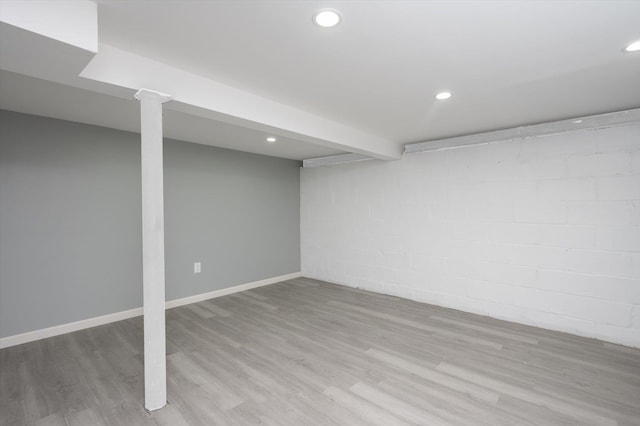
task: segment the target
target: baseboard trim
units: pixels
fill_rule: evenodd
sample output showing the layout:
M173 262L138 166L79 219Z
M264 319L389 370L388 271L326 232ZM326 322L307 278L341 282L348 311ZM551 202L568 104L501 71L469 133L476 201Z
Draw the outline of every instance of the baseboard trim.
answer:
M32 331L16 335L0 338L0 349L18 345L42 339L81 330L139 316L143 314L143 307L132 309L69 323L59 325L47 328Z
M0 349L31 342L46 338L94 327L143 315L143 308L140 307L128 310L82 320L6 337L0 339ZM256 288L296 278L302 277L302 272L297 272L279 276L248 283L236 285L230 287L196 295L168 301L165 304L165 308L169 309L181 306Z
M302 272L297 272L280 276L234 286L196 295L173 300L165 303L166 310L188 304L195 303L208 299L220 297L231 294L256 288L296 278L302 277Z

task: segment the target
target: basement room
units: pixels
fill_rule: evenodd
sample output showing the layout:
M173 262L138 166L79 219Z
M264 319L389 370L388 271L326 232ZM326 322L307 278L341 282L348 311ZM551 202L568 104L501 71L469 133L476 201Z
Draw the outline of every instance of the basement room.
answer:
M0 426L199 426L583 425L640 426L640 0L210 0L0 0Z

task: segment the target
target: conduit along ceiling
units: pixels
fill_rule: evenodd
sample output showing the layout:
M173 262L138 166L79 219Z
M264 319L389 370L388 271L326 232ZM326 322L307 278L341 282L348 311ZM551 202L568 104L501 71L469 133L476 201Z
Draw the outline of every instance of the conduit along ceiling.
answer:
M142 87L171 94L175 100L165 104L165 137L291 159L305 159L351 153L382 159L399 159L406 144L640 107L640 52L625 52L625 47L640 39L640 1L239 1L84 1L30 1L0 0L0 108L139 132L139 108L132 95ZM314 14L328 8L338 12L339 24L326 28L314 22Z

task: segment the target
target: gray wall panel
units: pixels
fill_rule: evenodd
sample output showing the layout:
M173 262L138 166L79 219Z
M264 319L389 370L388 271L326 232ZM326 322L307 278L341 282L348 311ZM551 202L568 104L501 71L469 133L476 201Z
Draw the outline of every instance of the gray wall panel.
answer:
M0 111L0 337L7 336L139 307L142 302L140 156L139 134L4 111ZM165 169L166 284L167 300L198 294L239 284L299 271L299 162L168 140L165 144ZM202 274L193 274L193 261L202 261Z

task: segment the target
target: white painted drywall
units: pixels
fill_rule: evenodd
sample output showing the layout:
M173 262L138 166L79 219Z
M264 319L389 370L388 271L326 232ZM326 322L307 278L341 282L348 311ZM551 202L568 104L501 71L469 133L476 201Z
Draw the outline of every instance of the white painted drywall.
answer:
M95 53L98 49L98 6L94 1L84 0L58 0L54 2L49 0L3 0L0 9L0 21L36 34L63 42Z
M301 181L301 229L302 271L305 276L514 321L640 347L640 124L602 129L581 131L410 155L395 163L374 161L302 170Z
M102 43L99 53L91 61L80 75L85 78L112 85L129 88L160 88L172 94L174 101L166 107L172 110L203 117L286 137L340 150L344 150L383 159L398 159L401 155L401 147L382 137L313 114L203 77L161 62L113 47Z

